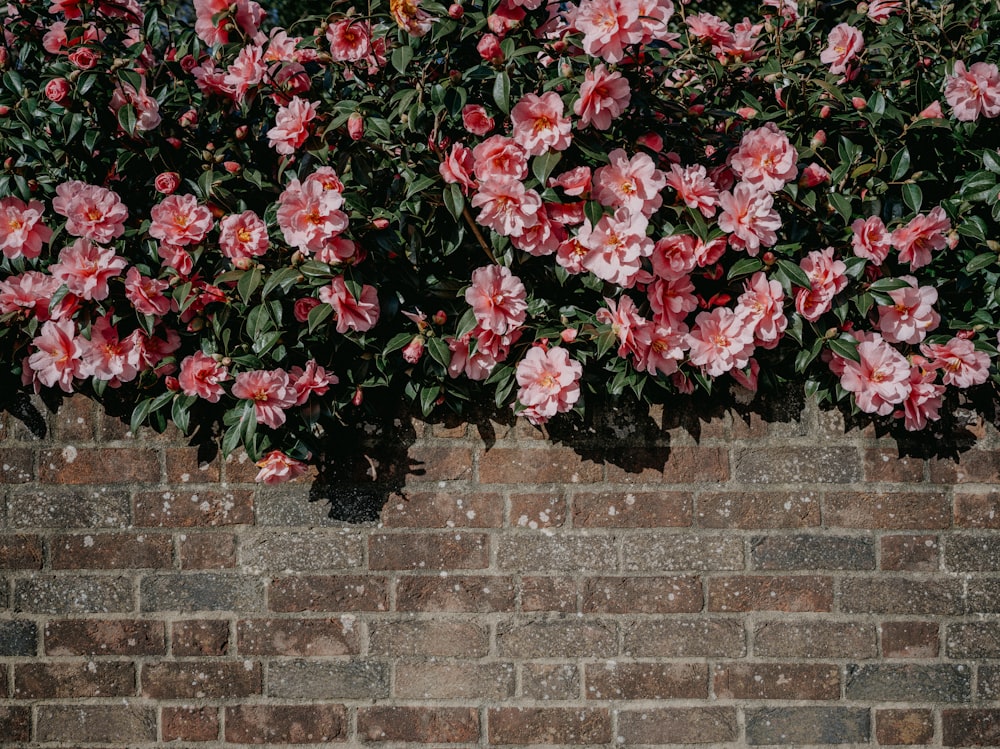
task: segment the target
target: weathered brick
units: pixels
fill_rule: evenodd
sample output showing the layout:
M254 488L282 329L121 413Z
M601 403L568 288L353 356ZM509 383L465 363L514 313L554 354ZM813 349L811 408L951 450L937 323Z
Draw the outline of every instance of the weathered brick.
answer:
M7 620L0 622L0 656L34 656L37 652L37 626L35 622L24 620Z
M976 696L983 699L995 701L1000 700L1000 666L993 664L980 663L978 670L977 687L977 692Z
M163 491L137 492L134 502L134 524L140 527L181 527L186 528L227 526L231 525L252 524L254 519L253 492L246 490L185 490L172 489Z
M919 483L923 481L926 461L920 458L901 456L896 449L874 448L864 451L864 468L865 480L869 482L904 483Z
M876 663L860 665L848 665L845 676L845 694L847 699L909 702L967 702L971 697L971 669L961 664L898 664Z
M34 451L30 448L5 448L0 448L0 484L7 485L21 484L31 482L34 477Z
M612 454L612 459L607 466L607 482L640 484L660 482L669 484L720 483L729 479L729 452L723 447L672 445L668 448L649 448L633 446Z
M347 721L346 711L343 705L316 704L302 705L257 705L246 704L225 708L225 740L230 743L245 744L289 743L296 744L317 744L333 741L342 741L346 739Z
M824 524L830 527L842 527L872 529L913 529L920 530L949 528L952 520L951 500L946 492L890 492L866 491L862 492L839 492L827 494L823 502L823 514Z
M868 743L870 739L870 714L868 709L853 707L785 707L746 710L746 737L749 745L853 744Z
M12 491L7 495L7 507L8 525L12 528L54 528L62 530L74 529L123 528L129 525L131 520L128 494L123 491L109 490L73 490L48 488L43 491L25 489Z
M166 649L165 624L159 621L117 619L111 620L73 619L48 621L45 625L44 642L46 654L55 656L74 655L165 655Z
M658 572L663 571L705 571L738 570L744 568L744 553L742 539L732 536L709 536L682 534L656 534L634 533L624 548L624 566L626 571Z
M211 741L219 738L219 712L217 707L205 707L182 706L178 707L161 707L161 728L163 741Z
M894 535L881 537L881 566L882 570L934 572L939 568L939 561L940 545L936 536L926 535Z
M956 491L954 497L954 523L956 527L965 528L1000 529L1000 490L988 491Z
M575 493L572 500L573 526L578 527L646 528L691 526L692 520L692 495L688 492L604 492L600 493Z
M756 529L816 526L820 524L820 504L818 496L808 492L721 492L701 493L697 496L695 519L697 524L703 527Z
M992 572L1000 570L1000 539L994 534L988 536L956 533L948 536L944 546L944 563L946 568L953 571L981 571Z
M690 576L668 577L601 577L587 578L583 587L583 613L607 613L616 614L639 613L694 613L702 610L704 598L701 579Z
M559 700L574 700L580 698L581 688L581 676L579 667L571 663L550 664L536 663L524 663L522 667L522 695L526 698L542 701Z
M962 622L949 625L946 638L947 655L951 658L971 658L976 659L1000 657L1000 622L992 621L975 621L973 622Z
M167 568L172 566L172 540L168 535L141 533L97 533L78 535L57 535L50 540L50 560L53 569L74 569L79 568L118 569Z
M876 711L875 718L876 727L875 731L877 743L884 745L918 745L931 743L934 733L934 723L932 711L925 709L885 709Z
M61 442L88 442L93 440L94 434L94 427L97 421L96 402L80 394L66 399L60 404L58 411L50 416L49 421L52 428L52 438Z
M40 536L26 534L0 535L0 569L14 570L18 569L41 570L44 555Z
M494 447L479 454L479 482L486 484L498 483L503 484L592 483L602 479L602 466L585 459L572 449L547 446L543 448L524 448Z
M756 700L837 700L840 696L840 670L837 666L814 664L761 663L729 663L717 665L713 673L713 692L718 699Z
M500 568L549 572L612 572L617 570L617 552L613 538L604 535L566 534L551 536L533 532L523 532L500 537L498 552L498 563Z
M526 659L531 658L606 658L615 655L617 648L616 626L612 623L596 620L574 620L554 619L550 620L532 620L513 623L501 623L497 625L496 639L498 652L501 657Z
M1000 746L1000 709L964 708L962 709L946 709L941 711L944 746Z
M947 458L936 458L929 461L931 482L952 484L973 483L996 484L1000 483L1000 464L994 451L987 449L972 449L960 454L957 459Z
M485 627L478 622L450 620L440 617L432 620L373 621L369 623L370 655L386 657L410 656L431 657L484 657L489 650L489 635Z
M882 635L882 653L885 658L936 658L939 651L939 631L937 623L922 621L884 622L881 627Z
M207 611L224 610L245 612L262 610L264 587L259 577L251 575L200 572L192 573L146 576L141 581L141 608L143 612L166 611Z
M89 448L77 448L68 446L61 449L41 450L39 457L39 480L45 484L66 485L93 484L97 485L118 484L139 484L158 483L161 478L160 462L157 451L138 447L120 448L105 447Z
M6 705L0 705L0 735L7 741L29 741L31 737L31 708Z
M274 612L326 611L383 611L388 609L387 579L381 577L345 576L315 576L276 578L271 581L268 593L269 608Z
M63 705L40 705L37 709L37 727L36 740L54 742L105 742L119 744L129 742L153 742L157 739L156 711L153 707L130 705L124 700L122 704L108 705L69 704Z
M358 654L360 650L360 635L352 620L349 627L343 618L324 619L264 619L242 620L237 623L238 651L241 655L275 655L320 657Z
M384 527L441 528L487 528L500 527L503 521L504 503L501 495L494 493L463 494L442 492L412 492L391 498L382 509L381 520Z
M486 568L489 563L489 538L483 534L464 532L450 532L430 535L397 533L389 534L372 534L369 538L369 567L373 570L428 570L479 569Z
M479 723L477 711L473 708L447 707L372 706L358 708L358 735L368 742L392 741L448 744L475 742L479 737Z
M405 699L436 700L474 700L478 702L507 699L513 696L515 684L515 671L513 663L487 663L456 661L438 662L423 661L397 661L395 668L394 697Z
M256 523L257 527L341 527L345 525L344 518L340 517L330 497L313 494L309 488L292 484L285 484L278 487L262 487L258 490L255 501Z
M699 618L691 617L673 617L668 620L638 620L626 627L624 642L624 654L632 657L705 658L720 657L737 658L745 655L746 647L742 621L734 619Z
M186 533L179 536L180 543L178 556L182 569L224 569L233 568L237 565L236 536L230 533L210 532L203 533Z
M712 578L708 583L708 610L713 611L754 611L771 610L797 612L810 611L831 611L833 602L833 579L827 577L802 575L792 576L760 576L743 575L737 576Z
M158 699L212 699L246 697L261 693L262 683L261 664L248 661L225 661L214 659L210 660L172 662L168 661L143 665L141 676L141 695L147 698Z
M870 570L876 567L875 541L869 537L822 535L797 535L793 536L756 536L751 539L751 559L753 567L760 570Z
M961 581L950 579L918 580L892 577L858 577L841 579L840 584L840 606L843 611L851 613L914 614L948 615L961 613L964 607Z
M389 696L389 668L386 662L368 659L326 660L321 661L291 660L272 661L269 665L265 692L268 696L287 699L381 699Z
M363 537L359 530L348 528L293 531L280 531L254 532L243 535L239 557L241 567L250 571L289 572L324 570L328 569L349 570L361 567L363 556Z
M559 527L564 525L567 515L567 503L565 497L558 493L531 493L529 494L515 494L510 497L510 508L508 521L511 526L532 529Z
M797 446L793 449L774 447L746 447L734 448L734 462L733 479L738 482L770 484L797 483L813 484L818 483L852 483L861 479L861 466L857 449L850 447L827 446L823 447Z
M116 613L130 612L134 609L131 578L125 577L93 576L83 575L63 576L38 574L30 578L16 580L14 592L14 605L16 610L33 613L50 614Z
M411 447L408 452L411 463L408 474L415 482L430 481L454 481L469 480L473 478L473 461L471 448L458 445L437 446L417 444Z
M650 744L702 744L735 742L739 735L736 709L729 707L676 707L672 708L654 708L639 710L622 710L619 716L618 731L625 745Z
M869 623L859 622L839 622L819 620L803 621L772 620L759 623L754 631L753 640L754 655L762 657L816 658L843 658L860 659L873 658L877 655L875 627Z
M496 611L513 611L515 602L515 593L513 579L507 577L493 576L450 576L446 577L421 575L400 577L396 584L396 607L397 611L467 613L486 613Z
M969 575L967 584L968 592L966 603L968 613L1000 613L1000 579L992 577L981 577Z
M539 745L546 744L605 744L611 741L611 722L609 710L601 708L538 708L501 707L489 709L487 717L489 741L493 744Z
M578 587L577 582L574 578L559 576L541 576L537 577L523 576L520 584L521 610L525 612L544 611L559 611L576 612L578 607Z
M174 621L171 625L171 653L176 656L220 656L226 654L229 648L230 636L228 621L211 619Z
M14 697L18 699L41 699L97 697L123 697L135 694L135 670L132 663L101 661L17 664L14 671Z
M168 447L164 449L165 480L172 485L219 483L221 476L221 461L218 454L203 457L199 455L199 447L184 446L186 447Z
M605 663L589 663L585 665L585 694L588 699L613 700L708 699L708 666L703 663L635 663L610 661Z

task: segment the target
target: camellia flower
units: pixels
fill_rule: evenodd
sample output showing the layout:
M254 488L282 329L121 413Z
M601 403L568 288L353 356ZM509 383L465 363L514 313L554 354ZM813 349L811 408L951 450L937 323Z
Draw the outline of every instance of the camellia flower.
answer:
M329 285L320 289L319 294L320 300L332 306L336 320L336 331L342 334L350 330L361 332L367 331L377 323L380 311L377 292L374 287L367 285L362 286L360 295L357 299L347 286L344 276L335 276Z
M73 236L82 237L100 243L106 243L124 234L124 223L128 217L128 211L118 195L110 190L78 181L72 180L56 186L56 196L52 202L53 211L67 218L66 231Z
M476 177L482 182L501 177L508 177L521 180L528 175L527 156L523 148L512 139L504 136L497 135L488 138L474 148L472 152Z
M512 108L510 115L513 127L513 139L531 156L541 155L551 150L562 151L569 147L571 140L571 121L563 115L564 107L561 97L555 92L549 91L540 96L528 93Z
M193 0L196 15L195 31L200 39L210 46L229 42L229 22L230 18L240 30L249 38L256 36L259 27L264 18L264 10L260 5L252 0Z
M709 377L717 377L735 368L740 369L746 367L754 351L754 324L725 307L718 307L710 312L700 312L696 318L694 327L685 339L690 350L689 357L691 365L701 367Z
M881 265L888 255L891 245L891 239L881 218L877 216L872 216L867 219L857 219L852 223L851 228L853 233L852 240L852 247L855 255L870 260L876 265Z
M670 173L665 176L666 183L675 190L686 205L690 208L698 210L707 218L714 216L717 211L719 191L715 184L708 177L705 167L701 165L682 167L677 164L672 164Z
M731 155L730 164L733 171L745 182L759 187L768 192L777 192L788 182L796 178L798 171L796 166L798 155L785 133L781 132L774 123L768 122L762 127L747 131L744 135L739 146Z
M471 306L479 326L486 330L502 335L510 332L524 323L527 313L526 290L520 279L513 275L507 267L490 265L474 270L472 274L472 284L465 293L466 302Z
M891 15L901 10L903 4L901 0L870 0L866 14L869 19L877 23L885 23Z
M318 365L314 359L310 359L306 364L305 368L294 366L288 371L297 396L295 405L304 405L311 395L323 396L329 389L329 385L339 383L339 378L332 374L328 374L324 368Z
M52 298L61 286L61 282L50 274L36 271L28 271L22 274L11 276L0 282L0 314L15 312L22 312L43 322L50 318L49 306ZM72 295L68 295L62 300L73 299ZM52 311L58 315L60 309Z
M884 416L893 412L893 406L903 403L910 394L910 366L904 357L878 335L874 334L871 340L862 340L857 347L859 362L837 356L838 364L843 367L839 382L846 391L853 393L858 407L866 413L876 413Z
M809 278L811 285L809 289L800 289L796 295L796 309L806 320L815 321L823 314L831 309L834 296L847 286L846 263L834 257L835 248L829 247L821 251L811 251L800 263L800 267Z
M676 278L666 279L656 279L646 287L646 292L653 315L653 320L657 325L674 329L681 329L688 314L698 308L698 301L693 284L689 275L684 275Z
M178 195L172 194L151 209L152 222L149 228L149 235L172 246L181 247L200 244L212 227L213 223L211 212L206 206L199 205L196 196L189 194Z
M941 206L937 206L926 214L918 215L907 224L893 231L891 237L891 243L899 250L899 261L909 263L913 271L931 263L931 252L944 249L948 243L946 234L951 228L951 223Z
M266 223L255 213L248 210L240 214L225 216L220 222L219 246L223 254L228 258L234 261L265 254L269 246Z
M79 341L82 353L82 362L79 369L80 378L92 377L98 380L108 381L113 388L123 382L131 381L137 376L139 363L137 354L134 350L134 343L131 337L121 338L116 327L111 323L111 312L96 319L91 327L90 340L83 339Z
M369 55L371 48L371 35L370 24L365 20L348 18L328 25L326 32L326 37L330 44L332 60L343 62L353 62L363 60Z
M292 385L287 372L280 369L274 370L254 370L237 374L232 389L232 395L237 398L252 401L257 422L273 428L280 427L286 420L285 410L296 404L298 394Z
M171 300L163 293L170 287L167 281L143 276L135 266L129 268L125 281L125 294L127 298L139 314L159 316L167 314L172 306Z
M255 464L260 470L255 478L256 482L272 485L292 480L306 473L307 469L306 464L292 458L279 450L273 450Z
M878 305L879 316L878 327L884 339L892 343L903 343L916 344L922 341L928 333L936 328L940 321L940 315L932 308L938 298L938 291L932 286L918 286L916 279L910 276L904 276L899 279L910 284L906 287L891 290L887 293L893 299L893 305Z
M787 327L787 319L783 312L784 294L780 283L776 280L768 280L764 272L756 272L744 286L744 292L737 300L736 314L742 316L753 325L754 342L758 345L769 350L777 345Z
M580 95L574 104L574 113L580 117L579 127L584 128L592 125L597 131L610 129L612 120L620 116L627 108L631 99L631 93L627 79L617 72L609 72L602 63L595 68L586 70L585 79L580 89Z
M110 293L108 282L125 268L127 264L126 259L115 254L114 250L97 245L86 239L78 239L72 245L65 247L60 251L58 261L49 268L53 276L66 285L70 292L83 299L90 300L104 300Z
M516 236L538 223L538 214L542 206L541 198L536 191L525 188L524 184L512 177L496 177L480 183L479 189L470 202L472 207L482 209L476 218L477 223L504 236Z
M642 42L644 30L639 18L639 4L633 0L582 0L574 16L574 25L583 35L582 45L587 54L601 58L609 63L620 62L625 56L625 47Z
M390 0L390 11L398 26L412 36L417 37L424 36L431 30L433 19L427 12L421 9L419 0Z
M72 393L74 378L79 377L82 364L82 348L78 339L75 325L71 320L57 321L49 320L42 325L40 334L32 340L32 347L36 350L28 357L27 362L35 380L48 387L58 387L66 393Z
M484 107L474 104L468 104L463 107L462 114L463 125L468 132L474 135L480 136L484 136L494 128L494 119L488 116Z
M991 119L1000 115L1000 72L995 64L980 62L974 63L967 69L964 61L955 61L953 74L946 79L944 89L945 99L952 108L955 118L961 121L974 121L981 115Z
M593 227L588 220L579 230L577 239L588 251L582 260L583 267L599 278L627 288L633 286L641 267L641 259L652 254L654 244L646 235L647 221L641 213L632 213L620 207L613 216L603 215Z
M662 205L661 192L667 183L665 174L657 168L651 158L646 153L639 153L629 159L625 151L621 149L614 149L608 155L610 164L595 170L593 177L593 195L601 204L615 208L623 207L632 212L638 212L648 218Z
M146 81L142 77L140 86L138 90L128 83L119 82L115 89L109 104L110 109L117 114L122 106L130 105L134 108L136 116L135 131L142 132L153 130L161 123L158 101L148 94L146 88Z
M517 365L516 377L519 387L517 399L524 408L520 413L535 425L544 423L556 414L570 411L580 396L579 380L582 374L582 364L571 359L565 348L557 347L547 350L535 345Z
M277 222L287 244L306 253L319 253L348 227L348 216L340 209L343 204L342 185L334 174L328 185L322 177L314 179L312 175L303 181L293 178L278 198Z
M446 182L460 185L465 194L476 187L476 183L472 176L475 162L472 151L460 143L454 143L448 154L439 166L439 173Z
M719 203L722 210L717 221L721 230L730 234L730 244L745 249L750 256L757 256L761 246L768 247L773 246L777 241L777 231L781 226L781 218L773 207L773 199L770 194L748 183L740 182L735 187L732 192L726 191L719 194Z
M267 66L265 65L263 48L257 45L248 45L240 51L235 60L227 69L227 73L223 80L224 85L231 91L236 102L243 102L250 88L259 85L264 79L267 73Z
M309 136L309 123L317 116L318 102L311 102L296 96L285 106L280 107L275 119L275 126L267 132L269 144L278 153L284 155L291 155L306 142Z
M966 388L984 383L989 377L990 358L985 352L976 350L972 341L962 338L954 337L943 344L925 343L921 345L921 352L930 359L929 366L942 372L942 381L944 385L953 385L959 388Z
M220 383L229 379L228 368L210 356L200 351L185 358L181 362L178 381L182 390L186 395L199 397L213 403L217 403L225 392Z
M23 257L31 259L39 256L43 244L51 240L52 230L41 221L44 210L42 203L33 199L27 203L15 197L0 198L0 250L6 258L13 259Z
M849 63L853 61L864 49L864 40L861 31L856 28L845 23L839 23L830 33L827 47L820 55L820 60L830 66L830 73L841 74L846 72Z

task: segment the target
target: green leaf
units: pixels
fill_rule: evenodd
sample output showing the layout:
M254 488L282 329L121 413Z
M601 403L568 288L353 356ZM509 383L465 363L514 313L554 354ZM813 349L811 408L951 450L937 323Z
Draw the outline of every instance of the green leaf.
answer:
M986 233L987 229L986 222L981 218L977 216L969 216L964 222L957 227L957 232L961 235L970 237L984 243L987 241Z
M983 154L983 164L989 171L1000 174L1000 155L996 151L986 150Z
M844 220L846 222L850 220L852 213L851 201L849 197L838 193L831 193L828 197L831 204Z
M271 274L264 284L261 295L262 299L266 299L269 294L276 288L280 288L282 292L287 293L290 288L297 282L301 274L298 269L290 267L286 267L278 270Z
M433 387L424 387L420 392L419 401L422 413L425 417L431 414L436 404L437 399L441 391L439 386Z
M437 178L427 175L423 175L408 183L405 197L409 198L416 194L437 183Z
M313 333L317 327L329 318L333 312L333 308L330 304L320 303L310 310L307 321L309 333Z
M562 153L555 151L549 151L544 154L534 157L532 164L532 171L539 183L541 189L545 188L548 177L562 158Z
M903 201L914 213L919 213L922 203L922 192L920 187L914 183L909 183L902 186L902 195Z
M890 163L890 176L892 180L900 180L910 171L911 159L908 149L904 146L893 157Z
M447 369L451 360L451 352L446 342L442 339L438 337L434 337L426 339L426 347L432 358Z
M584 208L585 216L592 226L595 226L604 215L603 206L598 201L590 200L585 204Z
M124 131L128 134L134 134L137 120L136 113L134 107L128 103L119 108L117 115L118 122Z
M456 221L460 221L466 201L458 184L453 183L446 186L443 192L443 200L446 207L449 212Z
M130 425L130 429L133 434L136 434L141 426L146 420L151 408L152 400L147 399L139 402L134 409L131 416Z
M856 362L860 362L860 356L858 352L858 341L850 336L841 336L841 337L829 339L827 343L831 351L840 356Z
M970 260L965 267L965 270L970 273L973 273L996 263L998 258L997 254L992 252L978 254Z
M911 286L908 282L898 278L892 278L890 277L877 280L868 285L868 290L876 292L883 292L883 293L902 288L907 288Z
M237 290L244 302L248 302L255 291L260 287L262 279L262 274L259 268L256 267L243 273L237 284Z
M807 289L811 288L811 283L806 273L796 264L784 259L778 258L777 264L781 270L789 279L795 285Z
M405 73L406 68L413 57L413 49L408 44L395 48L390 57L391 65L400 73Z
M510 78L506 71L502 71L496 75L492 93L494 100L499 108L507 115L510 111L510 95L511 89Z
M762 269L764 265L762 261L756 258L744 258L734 263L727 275L728 280L752 274Z

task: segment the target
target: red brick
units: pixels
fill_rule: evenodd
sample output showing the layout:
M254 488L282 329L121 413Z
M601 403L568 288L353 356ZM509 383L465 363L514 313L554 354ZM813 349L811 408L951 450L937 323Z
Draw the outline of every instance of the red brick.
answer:
M674 708L654 708L638 710L623 710L619 716L618 732L626 746L641 744L724 743L737 741L739 731L735 707L678 707Z
M574 578L551 576L537 577L525 576L521 578L521 610L525 612L540 611L559 611L576 612L578 596L577 583Z
M253 493L246 490L183 490L138 492L134 502L134 523L141 527L212 527L253 523Z
M307 705L242 705L225 708L225 740L231 743L254 744L277 743L314 744L346 740L347 720L346 710L343 705L311 704Z
M430 535L410 534L372 534L369 538L369 568L373 570L429 570L452 569L482 569L489 565L489 540L486 535L464 532L450 532Z
M479 735L478 713L474 708L438 707L375 706L358 708L358 735L368 742L391 741L429 743L465 743L478 741Z
M217 660L163 662L144 665L141 674L142 696L154 699L210 699L246 697L261 693L262 675L260 664L247 661L223 661Z
M31 732L31 708L0 705L0 735L7 741L29 741Z
M96 402L82 395L76 395L63 400L59 407L58 411L50 416L50 423L52 427L52 439L66 443L92 441L94 437L94 427L97 421Z
M514 610L515 596L513 579L496 576L467 576L451 575L447 577L421 575L421 576L401 576L396 582L396 610L403 611L466 613L487 613L497 611L510 611Z
M485 623L465 620L450 620L443 617L427 620L410 620L396 621L374 620L369 623L370 654L377 656L414 656L425 658L438 656L445 657L472 658L484 657L489 652L489 634Z
M935 483L954 484L973 483L996 484L1000 483L1000 461L995 451L987 449L972 449L959 455L958 459L938 458L930 460L930 480Z
M526 659L535 658L610 658L617 652L617 631L614 623L590 618L574 618L570 619L550 619L522 620L511 623L503 622L497 625L496 639L498 652L501 657Z
M561 494L542 493L538 494L516 494L510 497L510 509L509 524L516 527L533 529L557 527L563 526L567 517L566 500Z
M845 492L828 494L824 500L824 524L831 527L846 527L868 529L936 529L950 527L952 519L952 507L948 495L941 492L926 493L898 492Z
M439 662L420 660L415 662L397 661L395 669L395 696L404 699L437 700L473 700L480 702L487 700L501 700L513 697L515 684L514 663L486 663L459 661Z
M544 744L605 744L611 742L611 723L609 710L601 708L536 708L502 707L488 710L488 736L491 744L539 745Z
M844 578L840 580L840 610L852 613L915 614L948 615L962 614L965 609L966 603L961 580L948 578L914 580L905 578L885 576ZM974 596L970 590L970 599Z
M896 449L873 448L865 451L864 458L865 479L869 482L902 483L921 483L924 479L924 470L926 463L925 459L901 456Z
M547 446L536 448L517 448L495 447L479 454L479 481L485 484L499 483L503 484L588 483L599 481L602 477L602 469L600 465L583 458L572 449Z
M472 479L472 450L466 447L451 445L442 447L417 444L409 449L408 455L411 462L407 476L415 482L428 481L452 481Z
M179 539L180 543L179 558L182 569L227 569L236 567L236 538L234 534L215 532L182 534Z
M198 620L175 621L172 625L172 653L176 656L221 656L227 652L229 644L229 621L221 620L204 619Z
M38 535L18 534L0 536L0 569L22 569L41 570L43 562L43 551L41 539Z
M793 576L736 576L712 578L708 583L708 607L710 611L740 611L744 612L770 610L795 612L814 611L831 611L833 603L833 579L828 577L797 575Z
M613 700L708 699L708 666L703 663L635 663L610 661L604 664L588 663L585 667L585 694L588 699Z
M625 453L614 455L615 460L607 465L607 481L615 483L650 483L661 482L669 484L712 483L725 482L729 477L729 452L724 447L672 446L668 448L653 449L631 448Z
M237 626L238 652L242 655L274 655L315 657L360 654L360 636L356 626L347 627L341 619L319 619L259 619L239 621Z
M440 528L484 528L501 527L503 520L504 505L502 496L492 493L461 494L442 492L414 492L392 497L383 507L381 519L384 527Z
M835 700L840 698L840 668L830 665L774 663L729 663L716 666L713 675L713 687L715 696L720 699L753 700Z
M838 658L861 659L873 658L877 655L875 626L866 622L841 622L820 620L798 621L773 620L759 623L754 632L754 655L763 657L816 658Z
M219 717L218 708L212 707L196 707L182 706L180 707L162 707L161 712L161 725L162 737L164 741L212 741L219 738Z
M66 655L164 655L166 651L165 625L162 621L116 620L55 620L46 623L44 634L45 651L47 655L61 656Z
M101 661L63 663L34 663L16 664L14 672L14 698L21 699L81 698L88 697L126 697L135 694L135 670L132 663Z
M940 647L939 624L923 621L892 621L881 624L882 638L882 653L885 658L937 658Z
M754 529L805 527L820 525L820 504L818 496L805 492L714 492L698 494L697 500L696 523L702 527Z
M385 578L357 576L301 576L295 577L277 578L271 581L268 598L270 609L277 612L321 611L383 611L388 609L387 582Z
M568 663L547 664L530 662L522 665L522 683L521 692L522 696L528 699L549 701L554 700L576 700L580 698L582 681L579 668L576 664Z
M166 480L169 484L194 484L219 483L221 476L221 461L217 453L209 460L199 459L199 448L195 447L164 448Z
M954 522L957 527L970 528L1000 529L1000 491L981 492L956 491L954 497Z
M575 494L572 501L573 509L573 523L575 527L645 528L690 526L692 521L692 498L689 492L605 492L596 494Z
M881 566L882 570L934 572L940 568L940 545L937 537L932 535L894 535L881 537Z
M44 484L76 485L81 484L130 484L159 483L161 475L158 453L154 450L135 447L127 448L71 448L42 450L39 460L39 480Z
M53 569L74 569L78 568L115 569L172 568L172 541L168 535L143 533L95 533L82 535L62 535L53 537L50 543L51 564Z
M34 478L34 457L33 450L29 448L5 448L0 448L0 484L14 485L31 482Z
M658 617L654 619L638 619L626 627L623 650L625 655L636 658L664 657L669 658L742 658L746 652L745 637L742 620L730 618L674 617Z
M157 734L155 708L130 704L120 704L102 705L76 704L44 705L37 706L37 728L35 739L42 742L73 742L74 747L79 743L112 743L123 745L155 742Z
M944 746L1000 746L1000 709L972 709L959 708L941 710Z
M651 577L603 577L587 578L583 588L583 612L620 614L633 613L694 613L702 610L704 597L700 578L687 576L667 577Z
M932 743L934 732L934 723L932 711L927 709L876 709L875 732L877 743L884 745L920 745Z

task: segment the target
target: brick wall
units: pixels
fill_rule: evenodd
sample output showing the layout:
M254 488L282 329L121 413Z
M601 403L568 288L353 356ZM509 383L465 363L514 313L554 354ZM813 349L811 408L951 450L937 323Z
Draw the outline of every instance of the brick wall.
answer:
M160 744L209 747L274 743L390 746L405 742L450 746L517 745L1000 745L1000 440L994 428L969 418L963 433L942 444L919 439L902 446L871 428L846 428L840 415L811 408L763 417L738 410L637 418L623 408L587 429L564 427L546 439L529 427L481 417L464 424L391 421L365 431L371 449L308 481L277 488L257 488L248 462L219 460L207 445L191 446L173 434L131 436L119 420L74 397L53 414L24 407L4 416L0 458L0 742L5 746L145 747ZM348 433L334 452L360 442Z

